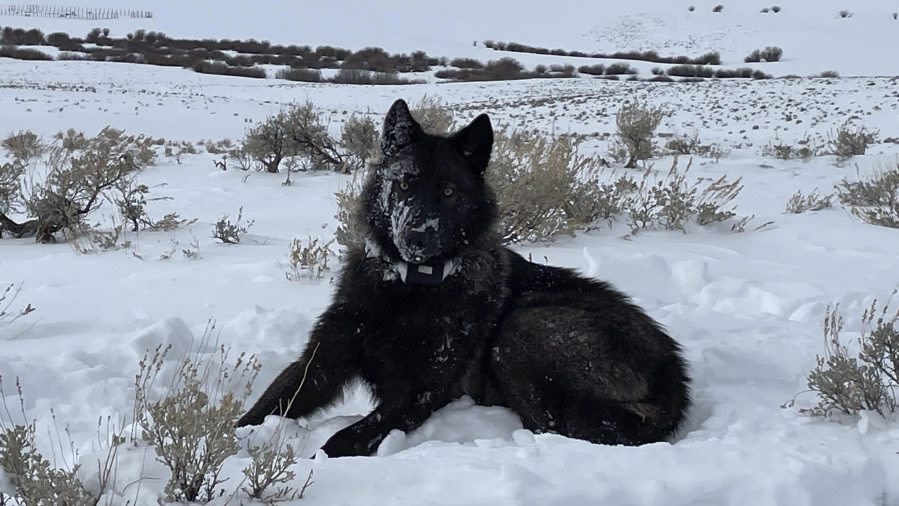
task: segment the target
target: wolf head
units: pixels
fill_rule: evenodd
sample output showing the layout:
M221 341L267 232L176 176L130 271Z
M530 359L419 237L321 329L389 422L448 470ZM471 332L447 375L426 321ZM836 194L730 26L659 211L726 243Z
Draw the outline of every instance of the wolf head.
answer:
M451 259L492 228L496 211L494 198L484 179L493 144L493 130L487 114L480 115L464 128L447 137L427 134L412 116L405 101L397 100L388 111L383 127L380 147L382 155L363 191L363 209L371 235L383 253L395 259L415 264Z

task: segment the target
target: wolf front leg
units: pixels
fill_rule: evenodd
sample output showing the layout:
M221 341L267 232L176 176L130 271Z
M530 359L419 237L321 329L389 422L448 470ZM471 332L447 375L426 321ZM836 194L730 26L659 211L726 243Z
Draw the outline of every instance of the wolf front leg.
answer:
M339 396L346 384L358 374L356 351L352 341L353 337L358 334L358 320L340 306L332 306L320 318L300 359L288 366L264 392L250 410L238 420L236 427L261 424L266 415L278 415L293 418L301 417L327 406Z
M398 384L388 389L390 396L384 400L367 416L333 435L321 449L330 457L365 456L372 455L393 428L408 432L419 427L438 409L444 406L448 401L441 396L423 395L415 397L405 384Z

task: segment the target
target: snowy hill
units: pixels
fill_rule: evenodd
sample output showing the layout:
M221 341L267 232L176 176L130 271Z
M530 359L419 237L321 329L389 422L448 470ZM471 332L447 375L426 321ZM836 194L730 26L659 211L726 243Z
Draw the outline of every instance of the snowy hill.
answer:
M708 51L720 51L726 65L740 65L750 51L768 46L783 47L785 59L767 70L775 75L795 74L807 75L833 69L844 75L899 75L894 47L899 47L899 22L892 17L899 8L893 1L873 0L846 3L839 0L788 0L778 13L760 11L774 6L760 1L724 3L721 13L712 12L717 2L642 0L615 3L562 0L551 2L503 0L489 2L458 0L450 6L437 3L413 3L403 0L308 2L271 1L254 3L230 1L216 4L160 1L150 4L134 1L98 0L83 6L152 9L153 19L89 21L0 16L0 25L84 34L94 27L109 27L116 36L138 29L155 30L174 37L255 39L284 44L334 45L354 49L376 45L392 52L410 52L419 49L438 56L492 59L502 55L472 42L488 40L509 41L568 50L603 51L655 50L660 54L697 56ZM546 63L548 58L527 58L527 64ZM852 17L840 18L842 10L850 11Z
M521 253L613 282L662 323L683 344L694 381L695 406L683 431L673 441L637 447L610 447L525 431L514 412L459 399L410 434L394 433L372 458L304 459L294 466L299 483L314 468L316 481L296 504L685 505L899 505L899 422L870 413L828 421L798 412L815 404L815 394L798 395L795 407L780 407L806 388L806 376L824 350L822 324L828 305L840 303L847 337L857 337L862 311L876 297L884 302L899 284L899 230L863 223L841 206L798 215L783 212L795 191L831 193L840 180L897 164L899 129L899 80L883 76L899 75L899 21L893 20L894 1L788 0L778 14L758 12L768 4L742 1L713 14L713 2L676 2L643 0L609 5L568 0L547 2L313 2L153 2L97 0L92 7L153 8L153 19L105 22L0 16L0 25L84 34L94 26L107 26L120 35L141 27L175 36L266 39L275 43L330 44L351 48L375 45L397 53L421 49L431 54L489 59L507 55L471 43L491 39L586 51L651 50L673 55L720 51L725 64L739 67L749 51L774 44L784 49L784 61L761 66L770 73L807 75L833 69L850 78L820 79L727 80L677 84L574 79L383 86L308 84L202 75L184 69L95 62L23 62L0 58L0 137L27 128L47 138L70 127L93 134L106 125L170 140L240 139L247 127L291 103L310 100L329 117L334 132L354 112L378 120L396 98L438 97L464 122L485 111L501 126L584 135L584 153L607 153L619 104L636 97L669 110L658 131L665 135L698 134L704 142L723 147L721 160L696 157L690 175L697 177L742 176L745 188L735 203L740 215L755 216L745 233L732 233L727 226L644 232L628 239L623 222L544 244L518 245ZM37 311L0 330L0 368L7 405L18 407L14 377L22 379L26 416L38 418L41 439L53 428L50 410L72 434L88 485L96 483L97 418L130 416L137 363L147 349L171 343L177 353L194 350L210 317L217 321L221 343L259 356L263 366L254 395L302 350L315 317L329 304L332 284L285 280L288 247L293 238L331 238L336 227L334 193L348 178L333 174L296 175L293 186L282 186L283 176L215 168L219 156L202 152L180 160L164 156L139 179L172 199L150 203L154 215L172 211L198 221L182 231L130 233L131 248L82 256L68 243L40 245L29 239L0 239L0 286L22 283L17 303L31 303ZM168 475L146 447L126 447L120 452L116 489L101 504L156 504ZM780 161L762 153L771 142L825 144L846 120L879 132L879 142L841 168L830 155ZM300 455L309 458L330 435L371 409L365 392L356 388L347 403L301 423L284 422ZM221 245L210 237L213 222L240 209L255 223L240 245ZM227 494L212 504L247 503L236 491L249 458L245 448L225 464ZM528 65L585 59L512 53ZM258 435L239 434L254 442L276 428L272 418ZM664 174L672 160L662 156L653 165ZM179 254L196 243L199 259ZM9 485L0 472L0 491Z

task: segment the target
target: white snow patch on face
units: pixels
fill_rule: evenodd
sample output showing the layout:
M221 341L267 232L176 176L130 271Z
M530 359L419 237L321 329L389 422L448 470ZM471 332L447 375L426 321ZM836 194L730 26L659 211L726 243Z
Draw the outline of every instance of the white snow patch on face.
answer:
M405 242L405 234L408 229L409 224L414 217L413 210L405 200L397 202L390 215L391 238L404 261L411 262L421 252L411 247Z
M435 231L435 232L439 230L439 217L434 217L426 219L421 225L414 228L410 229L411 231L422 232L426 231L428 229Z

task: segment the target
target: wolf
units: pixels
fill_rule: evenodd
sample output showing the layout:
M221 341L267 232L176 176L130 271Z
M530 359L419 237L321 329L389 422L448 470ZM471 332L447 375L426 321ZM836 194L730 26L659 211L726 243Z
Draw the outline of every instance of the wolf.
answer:
M268 414L302 418L339 400L347 383L362 379L378 404L369 415L331 436L322 449L331 457L371 455L391 430L410 431L418 427L437 410L464 394L481 404L506 406L519 416L524 427L536 433L550 432L602 444L637 445L668 439L681 425L690 406L688 371L679 345L651 318L608 283L583 277L570 270L532 263L500 243L496 230L497 200L485 180L495 135L489 117L484 113L453 135L439 136L424 131L402 99L394 103L385 117L380 144L380 160L372 164L360 198L366 231L365 243L348 251L331 306L316 321L302 356L286 368L238 421L236 426L259 425Z

